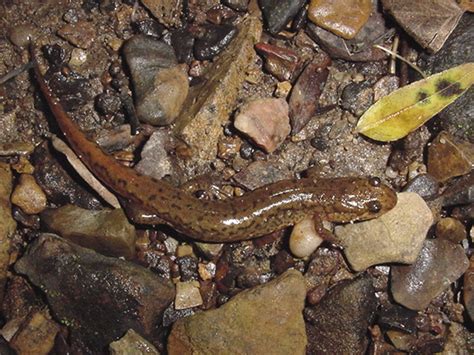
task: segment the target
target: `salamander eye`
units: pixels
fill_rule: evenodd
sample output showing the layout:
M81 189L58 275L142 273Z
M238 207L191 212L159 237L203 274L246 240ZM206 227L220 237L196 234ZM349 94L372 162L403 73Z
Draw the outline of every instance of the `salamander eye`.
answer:
M372 186L377 187L381 185L381 181L380 178L376 177L371 177L369 180L369 184Z
M382 208L381 203L377 200L372 200L374 201L369 201L366 205L368 209L371 213L379 213Z

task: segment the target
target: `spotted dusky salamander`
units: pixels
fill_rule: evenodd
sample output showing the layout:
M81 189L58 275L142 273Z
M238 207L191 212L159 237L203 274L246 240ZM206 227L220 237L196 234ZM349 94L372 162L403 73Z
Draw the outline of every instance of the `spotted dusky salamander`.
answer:
M66 112L59 101L54 95L40 72L38 65L35 65L35 72L42 92L62 132L77 155L99 180L133 206L138 206L145 214L138 220L130 216L135 222L156 224L157 220L196 240L215 242L228 242L251 239L268 234L299 222L309 215L317 216L319 220L341 223L376 218L394 207L397 199L393 190L381 183L378 178L341 178L321 179L309 178L284 180L273 183L244 194L243 196L226 200L202 200L167 183L139 173L132 169L121 164L112 157L103 152L97 144L89 140Z

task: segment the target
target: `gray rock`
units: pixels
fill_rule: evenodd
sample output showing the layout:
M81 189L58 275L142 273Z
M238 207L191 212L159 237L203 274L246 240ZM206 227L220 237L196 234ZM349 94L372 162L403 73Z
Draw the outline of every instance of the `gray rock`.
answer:
M469 262L462 247L446 240L440 239L426 240L422 249L415 263L408 266L393 266L391 277L391 290L395 301L410 309L417 310L422 310L428 306L431 301L448 287L453 282L459 278L468 268Z
M84 247L93 249L98 252L109 256L124 257L130 259L134 257L136 236L135 228L130 224L122 209L93 211L84 209L71 205L67 205L56 209L51 209L44 211L41 215L42 220L48 230L59 235L68 240Z
M308 322L307 327L308 341L307 354L325 353L340 354L346 353L357 354L365 353L368 344L367 329L373 319L377 305L377 300L371 278L366 275L353 280L343 281L332 287L316 306L305 309L305 318Z
M345 87L342 93L341 98L341 105L344 109L349 111L356 116L360 116L372 105L373 101L373 89L369 83L364 81L360 83L351 83Z
M141 152L141 159L135 168L138 172L155 178L159 180L167 175L171 175L173 171L172 163L166 148L171 144L169 132L161 130L154 132L146 143Z
M147 337L153 338L164 310L174 298L174 288L172 284L145 268L119 259L106 257L84 248L72 244L51 234L43 234L30 245L26 253L15 265L15 271L28 277L32 283L43 291L54 314L61 323L68 326L72 347L78 351L85 353L101 352L109 343L120 338L127 330L132 329Z
M403 191L406 192L413 192L418 194L424 199L428 201L433 199L437 197L439 193L440 185L438 181L435 178L428 174L420 174L411 180L404 186Z
M340 242L344 247L344 252L352 268L357 271L361 271L373 265L393 262L409 264L415 262L427 233L433 222L432 212L421 197L414 193L399 193L397 205L390 211L378 218L364 222L335 227L335 233Z
M303 276L295 270L289 270L271 282L240 293L227 303L218 309L202 312L177 321L173 326L171 333L168 339L168 351L169 355L195 353L217 354L231 352L237 354L265 354L271 349L272 354L305 354L306 340L305 327L302 315L306 290Z
M166 125L172 123L178 115L187 96L189 86L187 76L177 64L177 60L172 47L163 42L157 41L155 38L143 35L136 35L127 41L124 46L124 51L125 59L130 69L135 95L137 115L141 121L155 125Z
M282 30L287 23L295 16L300 9L305 3L305 0L260 0L259 2L260 6L266 26L266 28L271 34L275 34Z

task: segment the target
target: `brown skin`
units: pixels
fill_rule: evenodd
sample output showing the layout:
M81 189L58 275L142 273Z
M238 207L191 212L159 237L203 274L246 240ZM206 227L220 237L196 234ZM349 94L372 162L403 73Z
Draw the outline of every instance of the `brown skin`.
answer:
M230 242L255 238L295 224L309 215L317 215L318 219L341 223L376 218L394 207L397 200L395 192L375 178L354 178L285 180L270 184L231 200L221 201L213 201L201 200L169 184L138 173L133 169L123 166L112 157L106 154L94 143L89 141L68 115L53 94L36 65L35 70L41 90L49 105L61 130L75 152L96 177L132 205L139 206L140 211L147 211L149 216L141 216L136 222L154 224L159 221L197 240L209 242Z

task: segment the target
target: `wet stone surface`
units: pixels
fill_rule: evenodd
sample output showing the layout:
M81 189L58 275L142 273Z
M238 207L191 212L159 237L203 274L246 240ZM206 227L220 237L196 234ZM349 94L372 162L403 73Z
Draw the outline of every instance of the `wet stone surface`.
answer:
M43 234L31 245L27 253L15 265L16 272L27 275L31 282L42 289L55 315L63 324L67 324L71 332L72 347L94 352L101 350L111 342L121 337L128 329L133 328L145 336L153 338L155 327L165 309L174 297L174 290L170 282L160 278L145 268L114 258L108 258L87 249L69 243L53 235Z
M307 327L308 343L307 352L312 353L328 352L335 353L362 353L366 350L368 343L365 335L368 327L375 314L377 302L371 278L365 275L352 280L342 282L331 288L316 306L305 308L305 318L309 323Z
M263 16L265 22L266 28L270 33L275 34L282 30L287 23L293 18L304 4L306 2L303 0L260 0L259 3Z
M453 177L467 174L471 171L474 165L474 144L467 142L459 141L446 132L441 132L432 143L428 149L428 172L439 181L442 182L446 181Z
M392 266L392 274L391 289L395 301L408 308L415 310L423 310L437 296L449 286L449 284L459 278L468 268L469 262L461 246L453 243L447 240L439 239L433 240L426 240L417 259L414 264L407 266Z
M357 1L353 0L348 1L340 0L333 1L323 0L311 0L308 10L308 15L309 19L319 26L345 39L353 39L368 20L372 10L372 5L370 0Z
M208 25L205 29L205 33L202 38L198 38L195 43L194 48L194 54L197 59L202 60L210 60L222 51L233 40L237 33L237 29L231 25L223 25L219 26L215 25Z
M265 69L279 80L284 81L293 80L296 75L301 63L297 53L290 49L265 43L257 43L255 46L256 51L265 59Z
M84 209L71 205L67 205L56 209L51 209L44 211L41 215L41 219L47 229L51 232L55 233L72 242L110 256L123 257L130 259L134 258L136 235L135 228L129 223L122 209L93 211Z

